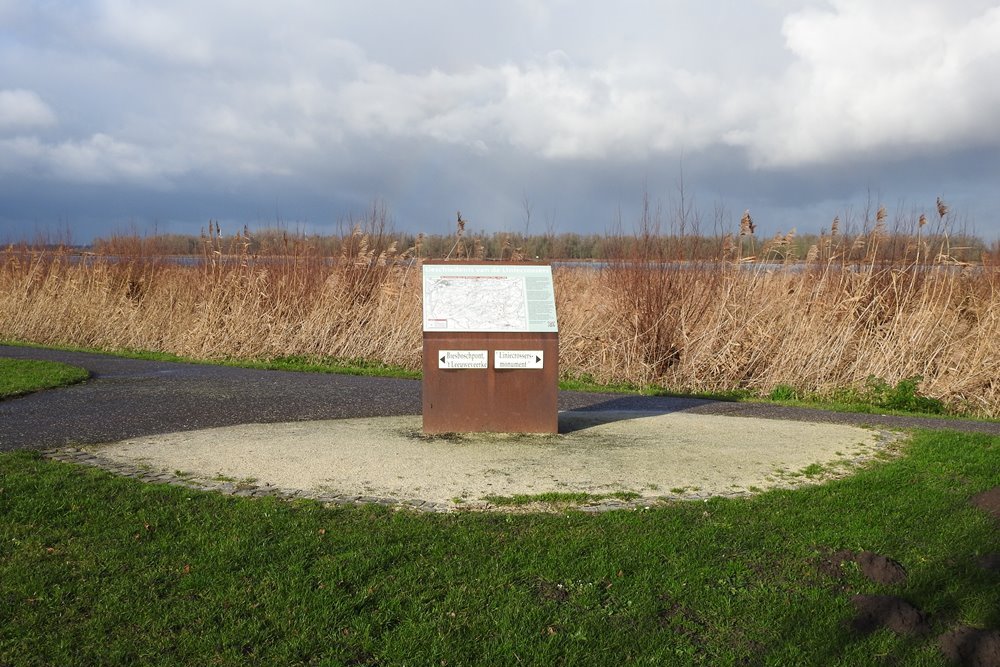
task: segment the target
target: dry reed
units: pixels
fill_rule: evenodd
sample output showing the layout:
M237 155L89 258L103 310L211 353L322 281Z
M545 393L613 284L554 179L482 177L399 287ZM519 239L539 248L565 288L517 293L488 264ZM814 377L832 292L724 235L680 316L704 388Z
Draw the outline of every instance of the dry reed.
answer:
M603 268L557 268L555 275L561 339L560 366L564 375L693 391L744 389L765 394L780 384L822 395L844 388L861 388L871 375L893 383L919 374L921 392L960 411L1000 418L1000 269L994 256L984 253L982 264L967 267L950 261L946 247L930 248L919 234L908 240L910 254L889 264L875 259L878 245L890 242L881 208L870 231L852 236L839 229L840 219L809 248L805 262L794 263L793 232L763 244L759 252L773 264L747 262L754 225L748 211L741 222L740 236L720 238L718 260L683 262L655 250L635 255L634 248L657 249L655 225L646 224L634 240L607 239L608 247L630 248ZM369 217L337 241L340 253L333 257L301 235L290 235L274 254L254 254L254 240L246 229L225 240L213 224L201 239L201 259L188 265L158 259L136 239L120 239L112 255L74 255L67 251L12 246L0 255L0 339L100 348L153 350L206 359L300 356L374 360L411 369L421 367L421 330L419 245L400 252L376 208ZM454 244L464 255L483 256L474 242L470 253L460 234ZM520 254L507 242L505 256Z

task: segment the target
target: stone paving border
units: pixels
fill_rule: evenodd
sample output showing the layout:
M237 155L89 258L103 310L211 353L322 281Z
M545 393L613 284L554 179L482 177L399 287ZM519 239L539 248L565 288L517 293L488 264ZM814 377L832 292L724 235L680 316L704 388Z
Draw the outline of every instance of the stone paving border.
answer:
M89 466L143 482L164 484L202 491L212 491L231 496L252 498L273 497L282 500L309 499L317 501L325 505L376 505L428 513L452 513L489 510L494 511L518 511L521 507L511 507L488 504L479 504L466 506L415 499L405 499L348 494L316 493L300 489L285 489L267 484L259 485L251 483L223 481L204 481L109 460L74 447L67 447L42 451L41 456L50 460ZM648 509L670 499L665 497L630 501L611 499L574 506L578 511L598 513L622 509ZM734 496L750 494L730 494Z
M267 484L259 485L251 483L224 481L205 481L110 460L73 447L41 451L43 457L51 460L95 467L111 473L149 483L159 483L202 491L213 491L226 495L255 498L272 497L283 500L310 499L329 505L354 505L375 504L438 513L449 512L455 509L451 505L415 499L382 498L362 495L322 493L314 493L300 489L285 489Z
M328 506L355 505L379 505L395 509L431 513L449 513L490 511L512 513L539 511L553 511L553 506L563 510L562 504L540 502L527 505L499 505L475 502L466 505L431 501L414 498L379 497L355 494L312 492L301 489L287 489L266 484L260 485L248 482L204 480L111 460L75 447L42 450L41 455L50 460L89 466L143 482L164 484L202 491L212 491L231 496L252 498L273 497L281 500L310 499ZM742 490L722 493L698 493L672 494L628 500L609 498L568 505L564 508L594 514L618 510L644 510L679 501L706 501L712 497L737 498L753 496L757 493ZM875 459L877 453L885 453L891 445L904 437L900 432L880 430L875 454L855 458L850 463L853 469ZM769 488L793 489L833 478L826 478L794 484L777 485Z

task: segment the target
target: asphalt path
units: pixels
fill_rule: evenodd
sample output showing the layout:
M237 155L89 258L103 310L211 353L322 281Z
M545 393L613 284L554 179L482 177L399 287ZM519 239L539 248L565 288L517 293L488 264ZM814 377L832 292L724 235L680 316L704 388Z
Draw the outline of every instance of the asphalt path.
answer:
M256 423L275 423L359 417L411 415L421 414L421 383L416 380L246 369L221 366L128 359L115 356L24 347L0 346L0 357L60 361L88 369L92 378L80 384L0 401L0 451L105 443L147 435ZM894 428L922 428L949 429L1000 435L1000 422L837 413L813 409L695 399L572 392L559 392L559 409L613 411L678 412L848 424L864 424Z

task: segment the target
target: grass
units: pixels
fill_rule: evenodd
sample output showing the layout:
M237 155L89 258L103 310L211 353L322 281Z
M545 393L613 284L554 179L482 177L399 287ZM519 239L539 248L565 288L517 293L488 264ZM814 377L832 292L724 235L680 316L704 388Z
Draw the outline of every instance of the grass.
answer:
M23 395L39 390L69 385L86 380L90 375L85 369L67 364L43 361L0 358L0 400Z
M903 457L873 465L852 477L799 491L769 491L753 498L682 502L659 509L608 513L425 515L376 507L327 509L313 502L239 499L162 485L147 485L85 467L50 462L28 453L0 454L0 664L218 664L708 664L858 665L887 660L900 665L943 665L934 638L959 623L988 628L1000 626L997 576L976 565L982 555L1000 552L995 520L969 504L970 496L999 484L1000 439L974 435L920 432ZM862 637L849 629L852 593L899 594L929 614L933 632L925 637L902 637L883 630ZM891 587L868 582L852 564L836 576L822 573L823 556L836 549L872 550L900 561L909 572L907 583Z
M404 368L366 359L308 358L299 356L281 357L270 359L240 359L236 358L211 360L183 357L178 355L156 351L133 349L108 349L61 345L42 345L20 340L0 340L0 345L38 348L111 355L133 359L209 365L217 365L255 369L337 374L361 376L390 377L417 379L421 378L421 373Z
M764 398L754 398L744 399L753 402L766 402L785 406L810 408L835 412L871 414L880 415L912 416L945 420L950 419L975 419L981 421L997 421L997 417L988 418L961 412L942 412L934 410L923 410L918 408L888 407L875 403L865 401L859 398L845 399L840 400L823 397L809 397L785 400L768 397Z
M563 390L597 393L616 393L685 398L697 398L720 401L730 401L753 400L757 398L750 390L691 391L677 390L653 384L642 385L625 381L601 383L590 374L576 375L564 375L559 382L559 388Z
M518 494L511 496L498 496L492 495L484 497L483 500L500 507L521 507L535 504L573 506L610 499L629 501L639 498L639 493L626 491L620 491L606 494L592 494L584 492L548 492L537 494Z
M649 396L664 396L734 402L764 402L796 407L805 407L840 412L900 415L943 418L969 418L969 414L961 412L951 412L941 400L923 396L919 391L920 376L902 379L895 386L875 376L869 377L861 389L845 388L834 391L829 395L802 392L788 385L780 384L764 396L745 389L695 392L672 390L666 387L651 385L642 386L626 382L602 384L589 375L565 377L559 381L559 388L563 390L586 392L634 394Z

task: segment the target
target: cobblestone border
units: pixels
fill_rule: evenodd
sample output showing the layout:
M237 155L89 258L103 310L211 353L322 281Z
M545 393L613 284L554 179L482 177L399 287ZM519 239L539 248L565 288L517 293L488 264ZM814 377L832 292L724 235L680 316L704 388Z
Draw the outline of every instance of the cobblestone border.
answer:
M451 513L489 511L511 512L526 511L524 506L501 506L485 503L452 504L416 499L405 499L347 494L317 493L299 489L287 489L265 484L223 481L208 481L114 461L74 447L67 447L42 451L42 456L50 460L99 468L110 473L144 482L164 484L200 491L212 491L231 496L252 498L271 497L283 500L310 499L328 505L377 505L428 513ZM635 501L610 500L573 507L582 512L599 513L622 509L647 509L662 503L661 499L647 499Z
M308 499L332 506L355 505L379 505L401 510L409 510L428 513L492 512L513 513L541 512L568 509L594 514L620 510L646 510L677 501L707 501L712 497L735 498L754 496L755 492L741 490L721 493L703 493L667 494L654 498L647 497L629 501L612 498L581 504L535 503L528 505L499 505L475 501L461 504L436 502L413 498L404 499L363 495L314 492L301 489L287 489L266 484L261 485L247 482L205 480L185 475L153 470L143 466L114 461L75 447L64 447L42 451L40 455L50 460L95 467L111 473L149 483L158 483L202 491L212 491L231 496L252 498L271 497L283 500ZM880 430L878 440L871 454L855 458L849 462L851 466L862 466L903 438L902 433ZM812 480L802 480L798 483L776 485L769 488L793 489L828 480L841 475Z
M140 466L110 460L74 447L43 450L42 456L51 460L95 467L111 473L149 483L159 483L202 491L212 491L231 496L253 498L272 497L284 500L309 499L330 505L357 505L374 504L437 513L450 512L455 509L452 505L418 499L400 499L348 494L316 493L300 489L287 489L265 484L224 481L204 480L177 474L153 470Z

